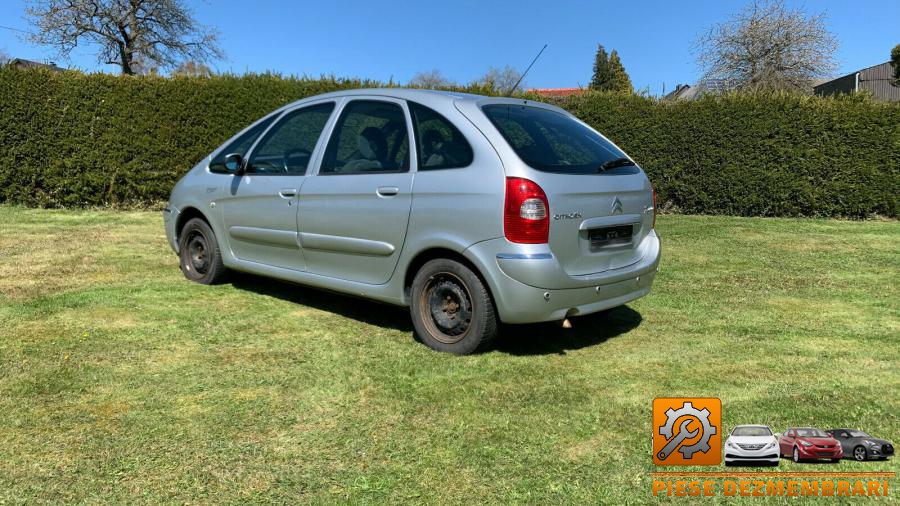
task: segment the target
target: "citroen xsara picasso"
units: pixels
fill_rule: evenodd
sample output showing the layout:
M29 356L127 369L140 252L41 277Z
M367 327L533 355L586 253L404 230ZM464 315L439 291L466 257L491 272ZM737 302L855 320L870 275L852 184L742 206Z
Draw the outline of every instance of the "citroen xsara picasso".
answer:
M648 294L657 269L661 249L655 231L655 195L644 172L608 139L562 109L533 101L421 90L377 89L336 92L304 99L277 110L242 131L193 168L175 186L164 214L167 237L187 278L207 285L221 280L226 269L245 271L410 307L415 330L425 344L442 351L469 353L486 346L495 336L499 322L522 323L560 320L617 306Z

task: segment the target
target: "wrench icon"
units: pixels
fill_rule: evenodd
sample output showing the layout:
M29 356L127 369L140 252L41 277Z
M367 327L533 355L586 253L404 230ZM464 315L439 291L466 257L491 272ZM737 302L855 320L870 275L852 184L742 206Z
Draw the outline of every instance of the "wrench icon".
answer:
M658 452L657 456L660 460L664 460L673 453L684 440L697 436L699 432L699 428L691 432L687 430L687 426L695 420L689 418L681 422L679 431L665 446L663 449Z

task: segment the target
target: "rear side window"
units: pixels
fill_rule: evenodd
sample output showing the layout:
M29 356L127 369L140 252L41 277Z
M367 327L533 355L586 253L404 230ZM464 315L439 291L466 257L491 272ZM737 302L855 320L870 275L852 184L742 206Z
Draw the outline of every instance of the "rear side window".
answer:
M356 174L378 172L404 172L409 170L409 139L404 111L399 105L389 102L357 100L349 103L344 108L331 136L319 174Z
M256 140L266 129L279 114L274 114L269 117L261 121L232 141L213 158L209 165L209 170L215 172L226 172L224 162L227 155L235 153L245 156L247 152Z
M574 174L588 174L597 173L599 168L606 162L626 157L624 153L611 143L580 123L565 115L547 109L513 104L486 104L482 109L486 115L521 159L527 164L535 169L548 172Z
M408 102L412 114L416 140L418 165L418 170L433 170L465 167L471 164L473 160L473 150L460 131L446 118L432 109L413 102Z

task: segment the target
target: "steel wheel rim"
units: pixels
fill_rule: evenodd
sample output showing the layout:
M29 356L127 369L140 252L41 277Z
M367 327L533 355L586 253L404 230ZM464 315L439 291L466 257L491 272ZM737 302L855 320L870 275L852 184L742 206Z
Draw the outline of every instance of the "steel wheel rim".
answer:
M187 266L192 270L202 275L206 273L209 266L209 251L208 244L205 237L199 232L194 231L190 234L186 242L187 248Z
M470 331L473 312L472 300L467 285L457 276L448 272L441 272L430 277L424 288L420 297L419 306L420 315L431 336L443 344L454 344L464 339Z
M856 459L856 460L861 461L865 460L866 456L866 451L863 447L859 447L854 450L854 455Z

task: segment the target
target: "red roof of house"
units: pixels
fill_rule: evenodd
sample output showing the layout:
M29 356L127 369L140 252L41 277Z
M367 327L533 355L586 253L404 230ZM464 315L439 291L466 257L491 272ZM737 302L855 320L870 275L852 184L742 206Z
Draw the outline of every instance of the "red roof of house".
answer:
M530 89L529 92L548 97L563 97L581 94L587 91L583 88L578 87L576 88L552 88Z

